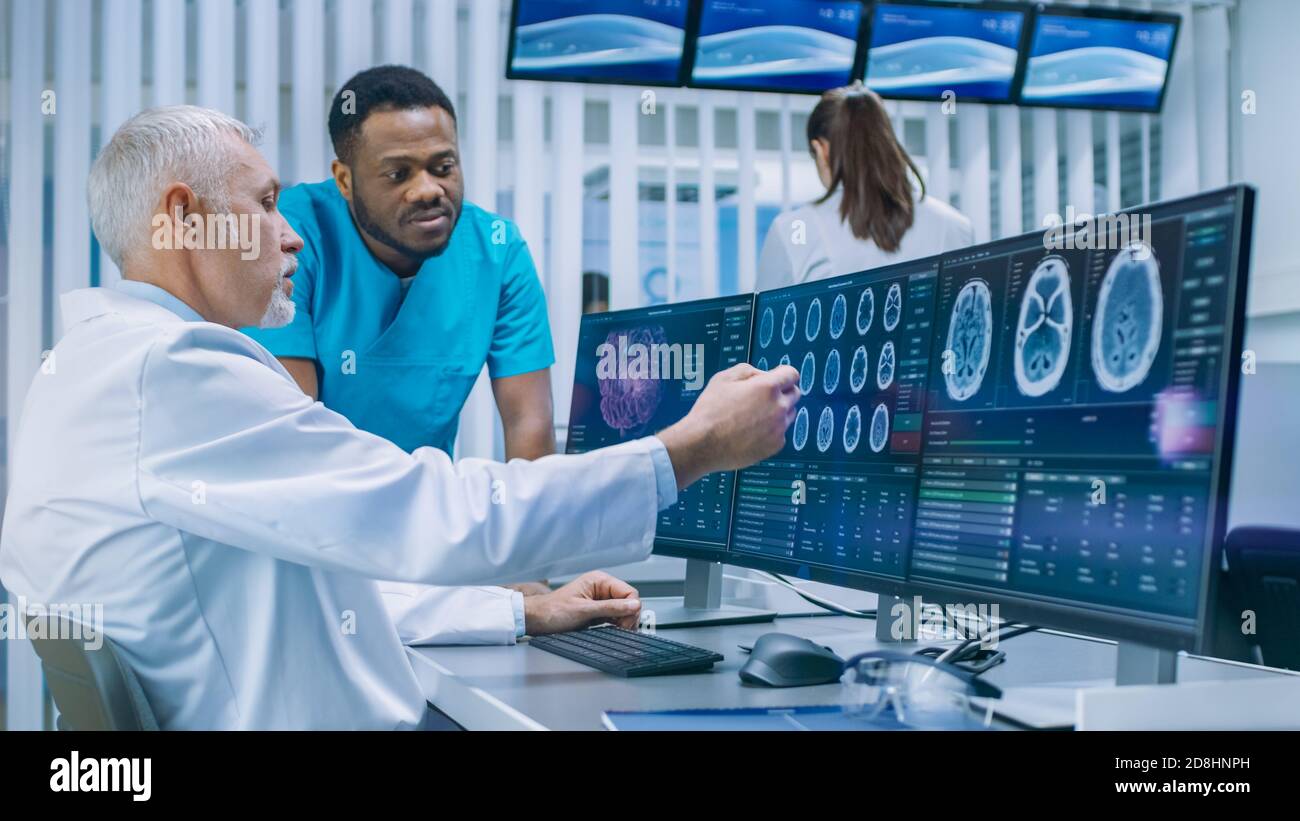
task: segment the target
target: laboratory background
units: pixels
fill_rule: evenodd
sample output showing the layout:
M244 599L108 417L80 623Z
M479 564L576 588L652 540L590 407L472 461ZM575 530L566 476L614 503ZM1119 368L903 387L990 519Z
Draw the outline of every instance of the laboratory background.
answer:
M597 300L616 310L755 292L762 244L774 219L824 194L805 134L817 95L684 87L507 78L513 3L496 0L0 0L0 500L5 496L5 456L31 376L60 333L59 293L114 281L119 273L91 235L84 187L93 157L120 124L143 107L187 103L219 109L265 131L261 150L286 185L327 179L333 154L325 124L331 100L346 79L369 66L404 63L431 75L456 104L468 200L513 220L530 247L544 291L557 360L552 370L557 442L564 449L583 305ZM1273 385L1300 387L1300 261L1294 229L1300 185L1299 2L1285 0L1093 0L1075 6L1161 12L1179 16L1177 51L1158 113L977 102L958 96L951 104L884 94L895 133L922 173L928 193L968 217L976 244L1040 229L1049 215L1106 213L1246 182L1257 190L1245 344ZM1230 521L1300 527L1295 501L1298 394L1277 386L1239 414ZM0 728L47 726L50 704L40 694L40 667L27 649L0 641ZM502 426L484 373L461 414L456 456L503 457ZM728 568L727 595L757 597L762 580ZM680 571L680 558L654 557L667 575ZM183 75L161 68L184 63Z

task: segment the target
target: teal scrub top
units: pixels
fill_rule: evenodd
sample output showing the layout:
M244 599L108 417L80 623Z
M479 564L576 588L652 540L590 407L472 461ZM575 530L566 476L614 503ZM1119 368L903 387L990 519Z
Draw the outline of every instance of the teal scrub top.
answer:
M321 401L357 427L383 437L408 451L431 445L451 454L460 412L484 364L494 379L545 369L555 363L545 299L529 250L514 224L466 201L445 252L424 262L405 293L399 277L370 254L333 180L291 187L281 195L280 210L304 242L294 283L295 320L283 329L244 331L277 356L316 360Z

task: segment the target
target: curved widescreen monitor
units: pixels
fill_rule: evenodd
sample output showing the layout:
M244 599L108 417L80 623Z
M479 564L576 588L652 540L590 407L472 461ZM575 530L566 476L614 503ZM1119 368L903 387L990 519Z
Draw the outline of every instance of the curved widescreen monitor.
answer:
M692 28L695 33L687 84L697 88L819 94L829 89L847 85L860 74L859 40L866 9L859 0L701 0Z
M511 79L523 79L667 86L680 86L690 0L515 0L512 13L506 76Z
M950 92L957 101L1004 103L1013 102L1020 51L1027 27L1028 7L1020 4L976 3L880 2L873 7L866 64L866 85L887 98L938 101Z
M588 315L581 319L566 452L580 453L654 434L683 418L713 374L748 360L753 295L744 295ZM725 552L731 512L734 473L714 473L680 492L677 503L659 514L654 551L662 555L719 560Z
M1156 112L1162 108L1181 18L1177 15L1061 6L1040 6L1036 13L1019 95L1021 105Z

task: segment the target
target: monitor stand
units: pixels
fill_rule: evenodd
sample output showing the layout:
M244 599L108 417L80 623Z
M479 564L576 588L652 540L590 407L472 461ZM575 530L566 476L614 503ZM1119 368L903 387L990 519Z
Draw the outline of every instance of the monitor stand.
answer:
M721 563L698 559L687 559L683 598L648 598L643 600L642 625L654 629L773 621L776 616L776 612L752 608L722 604L723 567Z
M1117 686L1172 684L1176 682L1177 655L1176 651L1125 641L1119 641L1117 648L1116 682Z

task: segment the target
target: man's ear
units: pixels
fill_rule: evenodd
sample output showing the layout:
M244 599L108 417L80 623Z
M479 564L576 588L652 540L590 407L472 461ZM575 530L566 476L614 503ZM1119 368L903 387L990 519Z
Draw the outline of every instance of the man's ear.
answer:
M350 167L337 158L332 161L331 170L338 189L343 198L349 202L352 200L352 190L351 172Z
M199 206L199 198L188 185L180 182L175 182L165 188L158 204L158 212L166 215L169 219L182 220L190 214L198 212Z

